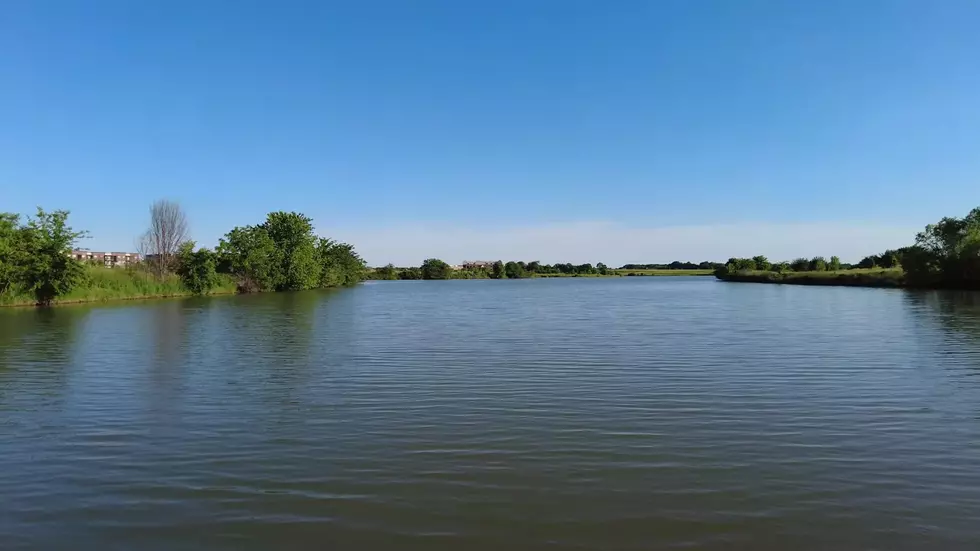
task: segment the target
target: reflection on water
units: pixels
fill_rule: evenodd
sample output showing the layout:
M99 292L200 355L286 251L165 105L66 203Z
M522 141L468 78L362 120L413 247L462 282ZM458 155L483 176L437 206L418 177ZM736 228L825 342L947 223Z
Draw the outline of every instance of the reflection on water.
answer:
M714 549L977 549L980 538L980 297L971 293L727 284L701 277L502 281L380 282L345 290L0 312L0 547L132 549L643 549L680 547Z

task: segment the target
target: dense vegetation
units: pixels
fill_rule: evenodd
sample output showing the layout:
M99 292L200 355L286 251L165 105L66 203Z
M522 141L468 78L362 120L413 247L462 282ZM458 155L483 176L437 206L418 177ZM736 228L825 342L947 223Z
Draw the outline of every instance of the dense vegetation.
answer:
M29 296L38 304L47 305L60 295L65 294L85 279L85 271L82 265L70 256L71 246L85 233L75 231L67 225L67 211L47 212L39 208L36 216L23 224L18 215L7 213L0 214L0 300L9 295Z
M511 261L505 262L499 260L487 266L454 267L439 259L432 258L426 260L418 267L397 268L391 265L376 268L367 276L372 279L385 280L414 280L418 279L433 280L460 279L518 279L536 277L590 276L613 275L611 270L603 263L574 265L569 263L549 265L538 262Z
M668 264L630 264L618 269L610 268L601 262L594 265L589 263L581 264L564 263L544 264L538 261L497 261L485 266L472 266L454 267L439 259L432 258L424 261L421 266L398 268L391 264L373 269L367 274L368 279L385 280L411 280L428 279L433 280L456 279L512 279L562 277L637 276L650 275L709 275L714 267L723 266L719 263L704 263L710 268L699 268L699 264L675 262ZM646 268L652 266L660 268Z
M299 213L272 212L263 224L233 228L220 242L215 252L216 268L219 273L227 273L235 278L240 292L300 290L350 285L361 281L365 274L365 264L351 245L316 236L311 219Z
M619 270L716 270L724 265L716 262L704 261L697 264L690 262L685 262L675 261L668 264L626 264L620 267Z
M183 241L172 255L157 255L140 264L114 268L80 262L71 256L73 245L86 234L67 225L68 211L47 212L40 209L35 216L23 222L16 214L0 213L0 304L28 304L49 305L55 302L88 301L228 292L247 292L307 289L348 285L358 282L365 276L365 265L352 246L315 236L311 219L299 213L274 212L260 225L235 228L224 237L216 249L196 248L192 241Z
M980 206L962 218L946 217L917 234L913 245L866 257L854 266L844 264L835 256L828 261L822 257L800 258L790 262L771 263L763 256L748 258L732 258L715 272L719 278L749 281L768 281L819 284L841 284L864 285L969 288L980 288ZM834 272L833 277L821 276L821 272Z

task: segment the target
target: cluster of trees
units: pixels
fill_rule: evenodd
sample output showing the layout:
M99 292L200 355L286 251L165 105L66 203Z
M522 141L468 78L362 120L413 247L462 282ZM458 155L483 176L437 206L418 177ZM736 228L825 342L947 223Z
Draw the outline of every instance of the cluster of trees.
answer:
M234 278L240 292L287 291L352 285L362 280L366 268L364 262L354 250L353 246L315 235L311 219L299 212L271 212L262 224L234 228L223 237L214 251L200 249L191 255L189 246L181 256L184 273L207 273L213 261L216 273L226 273Z
M771 271L779 273L792 272L821 271L836 271L849 268L852 266L842 264L838 256L833 256L828 260L821 256L816 256L811 259L803 258L798 258L790 262L771 262L763 255L750 258L731 258L722 266L716 268L716 273L725 274L733 274L743 271Z
M923 232L918 233L914 245L900 250L898 258L905 273L907 282L913 285L973 288L980 288L980 207L972 209L964 218L946 217L937 223L928 225Z
M905 247L895 250L887 250L881 254L864 257L857 265L858 268L868 269L877 268L883 268L887 269L894 268L898 268L902 266L902 261L905 255L912 247Z
M980 206L972 210L963 218L946 217L935 224L931 224L916 235L914 245L885 251L881 254L866 256L857 265L842 264L836 256L827 261L822 256L811 259L800 258L791 262L771 263L763 256L748 258L732 258L716 273L731 274L747 270L777 271L816 271L864 268L901 269L904 273L905 283L912 286L935 287L980 288Z
M373 278L384 280L414 280L418 279L433 280L458 279L517 279L553 275L608 275L611 271L604 263L593 265L589 263L576 265L569 263L560 263L551 265L538 262L511 261L505 262L499 260L487 267L477 267L462 269L455 269L447 263L439 259L432 258L424 261L420 267L396 268L392 264L374 269Z
M261 224L233 228L223 237L215 249L195 248L194 242L188 240L186 216L177 204L167 201L157 201L151 208L151 226L141 241L141 251L147 260L146 267L160 274L172 272L180 276L182 282L193 293L206 294L218 284L220 274L226 274L234 279L238 292L286 291L351 285L364 279L365 263L349 244L336 242L316 235L311 218L296 212L271 212Z
M162 279L176 275L187 290L197 294L207 294L218 285L222 277L233 278L240 292L296 290L350 285L363 280L366 270L365 263L349 244L336 242L316 235L310 218L295 212L271 212L262 224L235 228L225 235L216 249L198 248L188 239L187 218L178 204L159 200L150 207L151 226L140 239L138 247L145 260L139 266L127 268L147 271ZM87 233L73 230L67 223L68 211L47 212L39 208L37 215L22 222L17 214L0 213L0 298L6 293L29 293L42 305L49 305L58 297L85 283L87 271L82 263L71 255L73 245Z
M692 270L696 269L707 270L714 270L724 265L716 262L704 261L697 264L690 262L685 262L675 261L668 264L625 264L619 269L630 270Z
M35 216L23 222L17 214L0 213L0 295L16 291L33 294L38 304L48 305L59 295L68 292L84 278L84 267L69 255L75 241L84 236L84 232L74 231L67 223L68 211L47 212L39 208Z

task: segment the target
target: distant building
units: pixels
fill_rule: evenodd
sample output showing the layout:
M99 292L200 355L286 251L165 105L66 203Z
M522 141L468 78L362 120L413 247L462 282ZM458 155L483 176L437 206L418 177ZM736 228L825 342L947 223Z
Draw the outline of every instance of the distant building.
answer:
M140 262L141 258L139 253L123 252L100 252L85 250L73 250L71 254L74 259L85 262L101 264L110 268L119 266L124 267L128 265L136 264Z
M462 269L476 269L483 268L485 269L493 267L494 261L464 261L461 266Z

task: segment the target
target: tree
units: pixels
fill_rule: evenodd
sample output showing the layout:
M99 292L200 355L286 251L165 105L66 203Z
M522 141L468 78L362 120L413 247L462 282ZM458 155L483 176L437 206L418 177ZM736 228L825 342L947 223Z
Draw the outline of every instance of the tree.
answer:
M75 231L67 225L68 211L59 210L49 213L38 207L36 217L20 228L17 242L21 250L17 264L21 265L17 276L23 289L34 294L37 304L46 306L51 304L54 299L69 292L73 287L83 279L84 270L81 264L70 255L75 241L84 236L85 232Z
M19 241L19 216L11 213L0 213L0 296L7 292L19 279L20 262L18 257L23 250Z
M422 279L429 280L443 280L451 278L451 267L445 262L439 259L430 258L424 261L421 267L421 273Z
M600 262L601 263L597 263L596 268L599 274L602 275L608 275L608 268L605 264Z
M524 277L525 273L522 267L518 263L510 261L505 264L504 269L505 274L507 278L514 279L519 279Z
M779 273L783 273L787 272L791 270L790 264L787 262L779 262L772 265L772 271Z
M312 219L300 213L278 211L269 214L263 226L275 245L273 280L276 290L300 290L314 288L319 282L322 271L318 264L316 251L317 239L313 232Z
M887 250L880 255L879 265L885 268L896 268L900 266L899 255L897 251L893 250Z
M810 260L809 269L811 271L827 271L827 263L825 259L821 256L817 256Z
M194 251L194 242L188 241L180 246L177 256L177 272L184 286L195 294L202 295L206 294L218 284L219 280L216 270L215 253L205 248Z
M902 249L901 263L905 270L907 279L912 283L918 285L943 285L967 287L980 287L980 207L971 210L963 219L946 217L936 224L931 224L916 236L916 243L914 247Z
M736 273L740 271L751 271L757 269L757 265L754 259L746 258L733 258L735 257L729 259L726 265L726 270L730 273Z
M877 263L877 258L873 255L864 257L858 264L858 267L864 269L870 269L876 267Z
M380 280L395 280L399 278L396 271L394 265L390 263L386 265L375 269L375 277Z
M217 249L220 271L234 275L239 292L256 292L274 289L277 270L276 264L278 253L274 242L266 229L262 226L235 227L220 241Z
M317 246L317 259L321 270L319 283L320 287L346 286L355 284L362 281L366 267L364 262L354 250L352 245L337 242L324 238L319 238Z
M398 279L403 280L418 280L422 279L421 269L417 267L412 267L405 269L401 270L398 274Z
M828 269L831 271L837 271L841 270L841 262L838 256L832 256L828 265Z
M752 260L757 268L754 269L765 271L771 271L772 265L768 259L762 255L758 256L754 256Z
M539 272L541 265L539 261L532 261L527 264L526 269L529 272L533 274Z
M498 260L499 261L494 262L492 268L491 277L494 279L502 279L506 277L505 272L504 265L502 261Z
M810 260L805 258L797 258L790 263L790 268L795 272L804 272L810 270Z
M174 268L174 262L180 246L188 240L188 222L184 212L178 203L167 200L159 200L150 205L150 226L137 243L138 251L144 258L147 263L159 277Z

